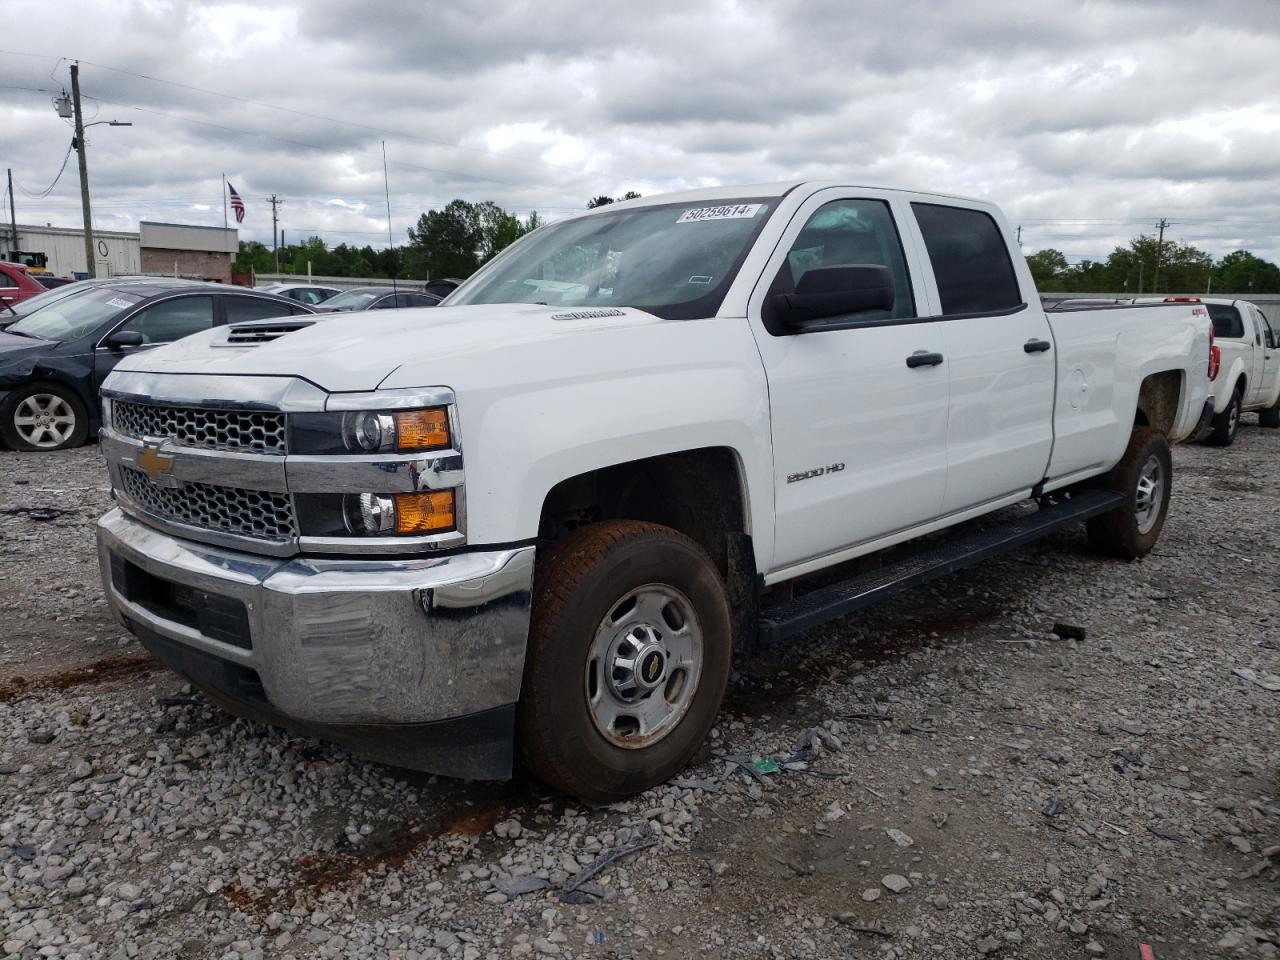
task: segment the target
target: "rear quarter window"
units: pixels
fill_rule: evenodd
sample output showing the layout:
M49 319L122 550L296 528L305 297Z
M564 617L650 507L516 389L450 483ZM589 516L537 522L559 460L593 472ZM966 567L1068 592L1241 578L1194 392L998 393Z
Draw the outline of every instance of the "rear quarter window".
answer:
M1206 304L1213 324L1216 337L1242 339L1245 335L1242 317L1238 309L1230 304Z
M943 315L1010 311L1023 304L1009 250L994 219L984 211L935 204L913 203L912 208L921 230L937 283Z

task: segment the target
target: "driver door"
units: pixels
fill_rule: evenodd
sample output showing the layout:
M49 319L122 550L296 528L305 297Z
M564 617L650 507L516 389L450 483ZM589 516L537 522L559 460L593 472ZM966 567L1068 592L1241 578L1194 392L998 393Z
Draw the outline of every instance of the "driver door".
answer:
M143 343L135 347L114 348L106 345L106 336L99 343L94 354L93 384L95 397L108 373L126 356L186 337L214 326L214 299L208 295L183 295L153 303L135 312L113 329L111 333L134 331L143 335Z
M753 296L751 314L768 381L775 478L775 553L771 571L781 579L820 564L820 558L854 548L928 522L941 514L947 476L948 367L943 358L943 322L933 319L919 266L915 235L899 225L910 222L910 212L890 195L836 188L815 194L797 211ZM888 268L894 284L893 308L832 318L805 330L780 328L770 317L772 298L792 291L808 269L839 264L881 265Z

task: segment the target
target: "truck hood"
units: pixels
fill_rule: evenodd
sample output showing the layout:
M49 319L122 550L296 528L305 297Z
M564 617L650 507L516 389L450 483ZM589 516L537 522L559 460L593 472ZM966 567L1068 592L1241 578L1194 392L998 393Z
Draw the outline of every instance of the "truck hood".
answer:
M375 390L404 367L397 381L409 376L413 386L458 385L455 372L462 368L472 369L490 353L495 362L516 357L533 346L562 343L566 356L585 337L605 336L624 330L672 322L633 308L571 308L524 304L490 304L325 314L259 322L257 326L314 322L266 342L242 346L227 343L230 327L215 328L156 349L140 352L122 361L116 368L123 371L238 376L299 376L330 392Z

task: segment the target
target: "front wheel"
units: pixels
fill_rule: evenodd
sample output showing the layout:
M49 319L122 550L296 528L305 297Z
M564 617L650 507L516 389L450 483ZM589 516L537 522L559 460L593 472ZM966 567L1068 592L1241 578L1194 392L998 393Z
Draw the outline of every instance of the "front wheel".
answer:
M713 563L693 540L665 526L637 521L609 521L577 530L540 559L535 580L534 605L519 713L519 734L526 765L543 781L571 795L603 803L619 800L664 782L689 762L711 729L723 698L731 663L731 620L725 587Z
M1172 487L1172 460L1168 439L1159 431L1150 427L1135 427L1124 455L1108 477L1108 484L1116 491L1125 495L1125 502L1114 510L1087 521L1087 530L1091 544L1100 551L1127 560L1140 559L1151 551L1160 537L1169 506Z
M0 436L10 448L22 451L54 451L83 445L88 435L88 416L84 405L71 389L56 383L35 383L18 388L11 392L0 407Z
M1222 413L1215 416L1212 422L1214 427L1206 440L1210 445L1224 447L1229 446L1233 443L1236 436L1241 411L1242 399L1241 391L1237 389L1233 394L1228 406Z

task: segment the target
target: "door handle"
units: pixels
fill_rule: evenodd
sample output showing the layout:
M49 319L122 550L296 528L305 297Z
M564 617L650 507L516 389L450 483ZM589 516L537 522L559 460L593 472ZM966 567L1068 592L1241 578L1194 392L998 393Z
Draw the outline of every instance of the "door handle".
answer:
M1033 338L1025 342L1023 347L1024 351L1029 354L1049 351L1052 346L1050 341Z
M916 368L926 366L936 366L944 363L944 358L942 354L937 352L917 351L906 358L906 365L910 368Z

